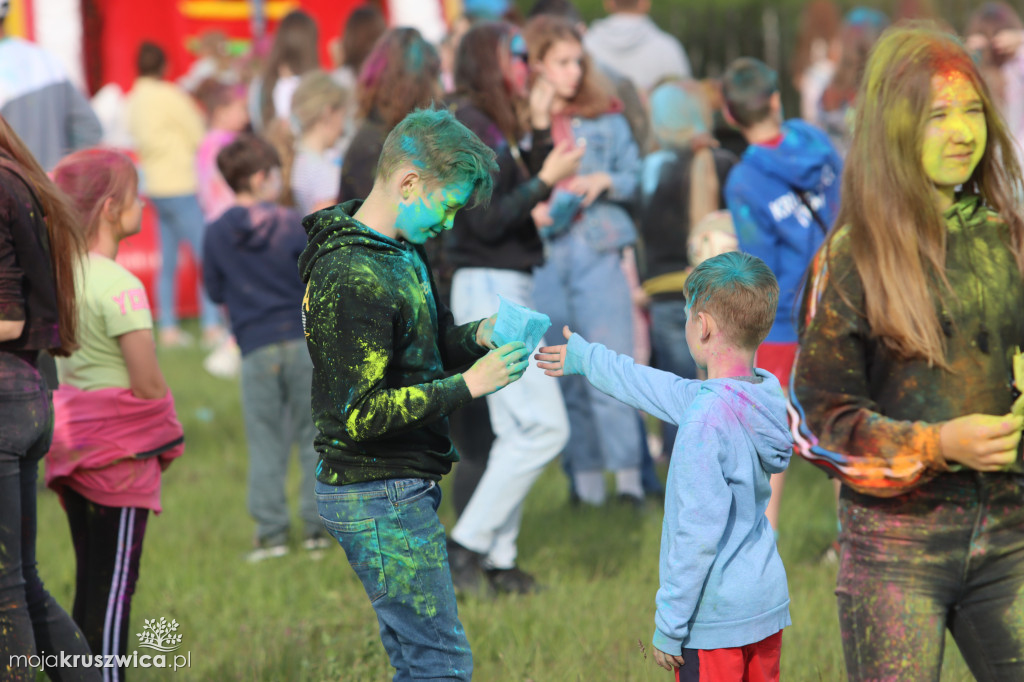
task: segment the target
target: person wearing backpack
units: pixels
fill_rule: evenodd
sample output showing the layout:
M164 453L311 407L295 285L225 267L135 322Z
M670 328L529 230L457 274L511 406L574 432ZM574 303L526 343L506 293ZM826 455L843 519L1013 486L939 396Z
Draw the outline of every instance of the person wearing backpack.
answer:
M691 259L689 243L694 232L693 228L725 204L723 190L729 172L738 160L731 152L719 148L710 134L710 112L700 86L696 81L680 80L663 84L652 91L650 99L652 130L659 149L644 157L634 214L641 240L637 253L641 284L648 302L653 367L687 379L697 378L697 370L685 339L686 299L683 292L687 274L697 263ZM663 455L669 456L675 439L676 425L665 422L662 428Z
M740 58L731 64L722 78L724 113L729 122L738 127L750 145L728 177L725 189L726 203L733 218L740 250L759 257L767 263L779 282L780 294L775 323L757 353L756 366L772 372L787 391L797 347L797 336L795 311L807 268L838 213L842 159L824 132L798 119L783 122L777 73L761 61L751 58ZM778 514L784 477L780 474L772 477L773 494L767 514L773 528L778 530Z

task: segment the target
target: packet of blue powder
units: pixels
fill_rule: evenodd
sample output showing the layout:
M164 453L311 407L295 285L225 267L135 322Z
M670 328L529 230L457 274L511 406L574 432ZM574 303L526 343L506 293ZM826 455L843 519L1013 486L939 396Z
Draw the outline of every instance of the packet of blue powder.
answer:
M522 341L526 346L528 351L532 353L542 339L543 335L551 325L550 318L546 315L508 300L499 295L499 309L492 336L492 341L497 347L515 341Z

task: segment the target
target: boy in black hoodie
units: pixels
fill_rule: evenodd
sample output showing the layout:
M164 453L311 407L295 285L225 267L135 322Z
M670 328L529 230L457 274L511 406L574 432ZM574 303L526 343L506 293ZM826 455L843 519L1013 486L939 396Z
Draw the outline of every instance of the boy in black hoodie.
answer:
M458 458L448 437L447 415L474 398L489 394L518 379L527 367L526 347L519 341L495 349L490 341L496 316L455 327L450 313L441 303L421 244L451 227L456 211L473 200L488 201L496 168L494 153L448 112L419 110L409 115L390 132L379 159L374 187L365 201L351 201L304 218L309 243L298 264L307 287L302 309L308 349L314 365L312 400L318 453L316 493L323 524L337 538L365 588L378 617L382 640L399 678L471 679L472 659L465 633L459 622L442 527L436 514L441 495L438 481ZM468 370L446 377L445 371L472 364Z

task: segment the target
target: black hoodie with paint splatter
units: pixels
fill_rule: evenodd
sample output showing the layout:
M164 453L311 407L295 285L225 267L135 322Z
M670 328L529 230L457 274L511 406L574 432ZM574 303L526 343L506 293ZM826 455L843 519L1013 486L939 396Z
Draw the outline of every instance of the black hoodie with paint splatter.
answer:
M464 367L487 352L474 341L478 322L455 327L449 310L440 304L423 249L382 235L352 218L362 201L352 201L308 216L303 221L309 243L299 259L300 274L307 285L302 310L307 344L314 366L312 389L312 413L318 432L314 443L320 457L317 469L317 480L334 485L408 477L439 480L458 458L449 438L447 415L472 399L462 375L446 376L445 371Z

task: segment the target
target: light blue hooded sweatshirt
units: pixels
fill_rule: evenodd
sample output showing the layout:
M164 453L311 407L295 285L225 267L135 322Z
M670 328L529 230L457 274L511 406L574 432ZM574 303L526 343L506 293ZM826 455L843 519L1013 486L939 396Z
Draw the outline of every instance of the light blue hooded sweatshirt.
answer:
M667 654L681 655L683 648L709 650L757 643L791 624L786 574L765 512L770 496L769 475L786 470L793 446L787 425L785 398L778 380L765 370L755 369L759 381L740 379L687 380L659 370L635 364L633 360L574 334L568 342L564 373L584 375L598 389L657 418L679 426L668 475L660 557L660 586L656 599L654 646Z

